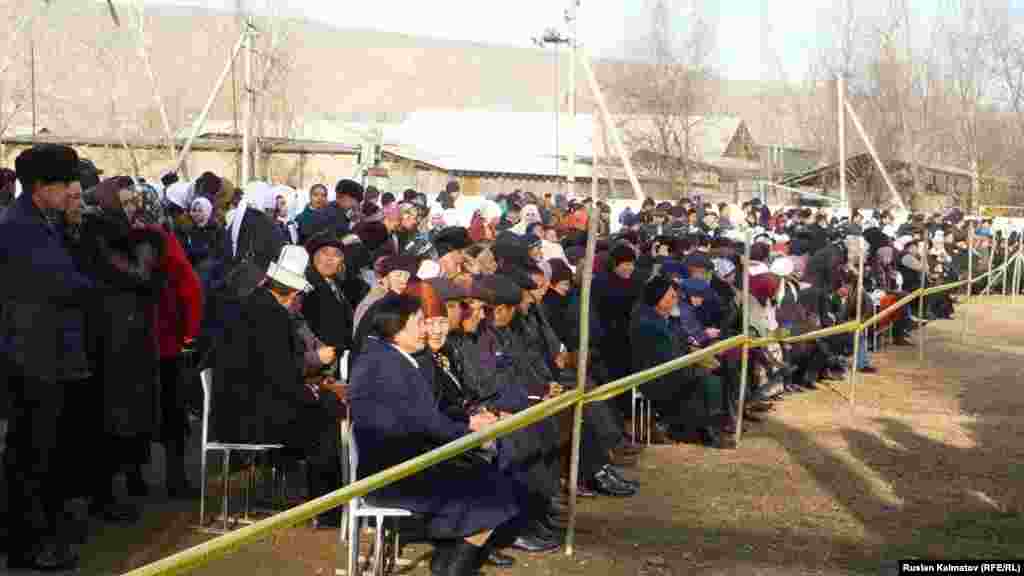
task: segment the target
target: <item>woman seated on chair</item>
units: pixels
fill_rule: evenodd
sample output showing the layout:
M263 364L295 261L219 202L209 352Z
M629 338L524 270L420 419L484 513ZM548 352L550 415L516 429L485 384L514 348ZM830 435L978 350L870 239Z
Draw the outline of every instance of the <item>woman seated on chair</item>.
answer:
M349 397L354 433L360 452L359 477L366 477L492 424L498 419L493 414L483 411L473 413L467 422L454 420L440 411L433 391L412 355L424 349L425 337L420 300L408 295L390 295L380 302L373 320L373 333L355 364L350 380ZM461 458L429 468L411 477L379 489L370 496L375 504L406 509L425 517L428 537L437 542L450 542L436 546L431 568L434 574L455 575L474 575L494 547L508 535L514 535L527 497L521 488L484 462Z

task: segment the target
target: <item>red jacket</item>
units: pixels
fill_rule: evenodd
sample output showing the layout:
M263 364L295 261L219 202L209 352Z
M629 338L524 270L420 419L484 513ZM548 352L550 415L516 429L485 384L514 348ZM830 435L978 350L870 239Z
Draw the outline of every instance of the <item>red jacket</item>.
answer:
M179 355L186 340L198 337L202 313L201 284L187 257L186 253L177 238L162 227L154 227L163 235L165 249L160 266L161 271L166 275L167 282L161 294L157 318L157 330L161 359L169 359Z

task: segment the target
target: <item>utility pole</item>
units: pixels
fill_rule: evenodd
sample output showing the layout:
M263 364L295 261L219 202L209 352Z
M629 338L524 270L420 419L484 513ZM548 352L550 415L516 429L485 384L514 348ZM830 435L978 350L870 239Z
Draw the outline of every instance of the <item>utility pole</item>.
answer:
M577 19L577 8L580 0L570 0L570 7L566 15L566 19L569 26L569 40L571 44L571 51L569 83L570 130L569 173L567 193L569 197L575 197L576 163L576 147L577 143L576 124L576 95L577 43L576 33Z
M560 129L561 105L560 82L560 59L559 44L568 44L571 40L563 36L554 28L547 28L541 37L532 38L533 43L537 46L542 48L548 45L552 46L554 59L554 125L555 136L554 149L554 156L556 183L560 184L561 168Z
M251 170L250 137L254 100L252 82L252 18L247 16L245 21L244 38L245 61L244 80L244 91L245 99L243 125L241 181L238 185L243 188L252 178Z
M32 140L34 143L37 133L37 114L36 91L36 67L35 60L34 37L34 29L30 36L30 80L32 115Z

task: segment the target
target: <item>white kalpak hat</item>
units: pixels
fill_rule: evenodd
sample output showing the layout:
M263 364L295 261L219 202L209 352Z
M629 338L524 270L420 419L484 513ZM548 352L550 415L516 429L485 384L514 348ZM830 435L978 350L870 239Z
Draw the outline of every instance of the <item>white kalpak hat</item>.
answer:
M270 263L267 273L268 277L284 285L299 291L306 292L311 291L313 287L306 279L305 274L310 258L308 253L304 247L295 245L288 245L283 248L277 261Z

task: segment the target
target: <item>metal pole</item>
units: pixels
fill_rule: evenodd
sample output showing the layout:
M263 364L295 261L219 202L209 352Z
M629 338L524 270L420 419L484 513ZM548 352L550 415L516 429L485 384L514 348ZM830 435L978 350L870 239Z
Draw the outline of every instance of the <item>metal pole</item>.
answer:
M1013 293L1011 299L1011 304L1016 304L1016 300L1021 287L1021 279L1022 267L1024 267L1024 229L1018 231L1018 258L1015 267L1015 276L1013 284Z
M919 299L918 316L921 322L919 340L919 362L924 363L926 329L925 316L925 303L926 297L922 294ZM922 269L921 272L921 289L927 288L927 281L929 269L927 247L927 240L922 240L920 251Z
M750 294L749 290L750 278L749 270L752 233L749 229L746 234L744 253L744 259L742 263L743 281L743 309L742 313L744 342L742 347L739 394L735 426L735 442L738 448L742 435L742 428L749 359Z
M974 234L974 229L973 224L968 224L968 279L966 299L963 314L963 318L961 336L961 342L965 344L968 327L969 308L973 287L973 264Z
M35 70L36 72L34 41L34 30L30 37L30 80L32 115L32 141L34 142L38 132L37 127L37 111Z
M582 55L580 59L582 65L606 126L610 128L613 143L616 151L623 165L632 186L634 193L638 199L642 200L646 198L634 171L632 163L623 143L619 131L615 125L604 98L591 65L589 54L581 50Z
M569 160L568 193L569 197L575 197L577 133L576 135L576 98L577 50L576 25L577 14L576 5L578 0L570 0L569 27L569 40L571 44L569 84L569 113L570 117L569 152L570 156Z
M589 352L589 318L593 264L596 250L597 224L600 215L597 206L596 181L592 176L591 193L591 201L588 211L588 232L580 298L580 338L577 363L577 390L582 394L587 378L587 368ZM575 532L577 516L577 494L583 410L583 402L577 402L574 407L572 444L569 485L569 520L566 533L566 556L574 555Z
M993 282L992 269L993 271L996 244L993 240L990 250L988 265L988 267L986 271L989 275L986 280L986 285L983 291L982 290L982 295L988 295L992 286Z
M560 99L560 61L559 46L557 42L552 42L554 61L554 71L555 89L554 94L555 148L555 176L556 190L560 192L561 165L560 134L560 114L561 110Z
M236 57L242 46L244 41L248 35L248 29L245 30L239 38L234 47L232 53L211 93L209 98L200 116L193 125L191 134L180 153L176 163L175 172L180 171L191 149L193 142L205 123L206 119L219 92L230 71L232 63Z
M858 362L863 331L859 324L862 322L862 313L864 282L863 284L866 249L860 244L860 255L858 265L858 279L856 295L857 299L856 304L856 318L858 323L858 327L854 334L855 338L853 348L853 366L850 372L849 378L850 392L850 400L851 408L855 408L855 393L858 370ZM862 237L858 237L858 240L863 243Z
M842 204L847 204L846 175L845 111L844 107L845 95L845 81L840 75L837 79L837 95L838 103L837 110L838 132L839 163L840 167L840 199Z
M1004 270L1002 276L1002 288L1004 299L1008 294L1008 289L1007 278L1010 272L1011 260L1009 249L1009 235L1007 232L1004 236Z
M883 164L858 117L849 102L844 100L845 106L848 113L870 154L875 162L885 181L890 192L901 210L908 211L902 199L891 180Z
M252 54L251 21L248 17L245 22L244 39L246 56L245 60L243 88L244 94L243 123L241 181L238 186L243 187L250 181L252 174L250 143L252 115L253 92L252 87Z

